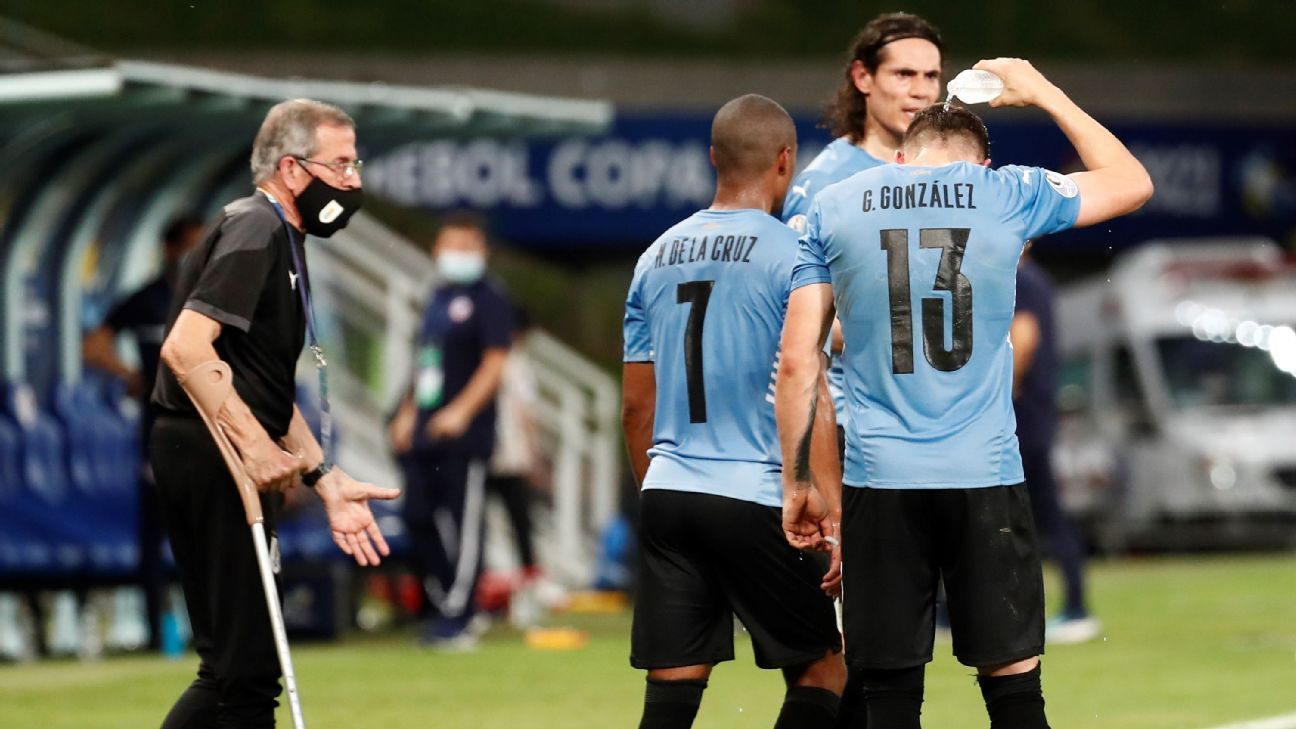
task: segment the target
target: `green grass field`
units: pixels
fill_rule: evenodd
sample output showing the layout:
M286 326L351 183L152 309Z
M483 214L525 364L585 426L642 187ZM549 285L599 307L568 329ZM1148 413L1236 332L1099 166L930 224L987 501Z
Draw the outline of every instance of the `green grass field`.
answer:
M1197 729L1296 712L1296 555L1128 560L1093 565L1091 603L1106 624L1106 637L1092 644L1051 648L1046 658L1044 678L1051 724L1058 729ZM629 616L553 616L551 624L579 626L593 634L588 648L572 652L538 652L525 648L516 632L494 630L476 654L442 655L415 650L410 633L355 637L335 645L299 645L294 652L308 725L322 729L379 729L487 727L551 729L600 729L637 726L643 678L627 664ZM154 727L188 681L197 662L191 656L177 662L151 657L117 657L90 664L62 661L0 668L0 727L55 729ZM702 729L771 727L782 697L779 675L752 666L750 648L739 638L738 660L715 671L695 727ZM983 707L970 671L951 660L946 643L929 669L924 724L929 729L987 726ZM279 726L292 726L286 711L281 708ZM1056 576L1049 574L1050 595L1056 595Z

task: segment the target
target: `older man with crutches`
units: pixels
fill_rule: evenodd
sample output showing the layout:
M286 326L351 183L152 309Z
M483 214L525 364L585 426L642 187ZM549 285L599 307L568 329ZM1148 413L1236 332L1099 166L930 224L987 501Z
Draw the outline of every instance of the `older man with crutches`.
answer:
M162 729L198 727L273 727L281 673L287 686L294 726L304 727L271 566L275 550L267 521L283 491L301 483L315 490L323 501L335 543L362 566L375 564L389 551L369 508L369 499L392 499L400 492L358 482L332 464L324 355L315 338L304 244L305 234L327 237L343 227L361 204L360 161L356 158L354 121L339 108L300 98L278 104L269 111L254 142L251 164L257 192L227 205L202 245L188 256L179 278L153 401L159 410L149 450L168 532L179 570L201 664L197 677L172 708ZM321 447L295 405L295 365L308 335L320 378L323 410Z

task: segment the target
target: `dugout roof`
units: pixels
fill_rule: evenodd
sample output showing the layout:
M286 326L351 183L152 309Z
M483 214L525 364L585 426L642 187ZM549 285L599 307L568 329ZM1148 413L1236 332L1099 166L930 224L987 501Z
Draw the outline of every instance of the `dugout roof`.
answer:
M610 103L455 87L424 87L274 77L274 68L259 76L175 65L112 59L0 19L0 154L6 173L0 176L0 380L30 382L42 393L57 379L74 379L79 372L79 335L118 293L140 284L155 267L160 231L176 213L211 215L220 204L250 189L248 161L252 139L269 106L286 98L308 97L339 104L356 119L361 156L373 156L402 144L431 138L489 136L514 138L601 132L613 121Z

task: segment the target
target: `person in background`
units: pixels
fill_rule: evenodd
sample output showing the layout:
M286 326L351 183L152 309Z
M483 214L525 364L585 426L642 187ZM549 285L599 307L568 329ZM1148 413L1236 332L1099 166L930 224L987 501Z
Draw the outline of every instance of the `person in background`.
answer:
M489 244L482 224L470 215L454 215L445 221L431 248L441 283L427 305L418 336L413 381L389 427L389 439L403 466L406 494L403 512L412 547L412 567L423 585L429 616L419 644L447 651L472 650L476 641L470 630L483 555L485 480L495 439L496 399L512 338L512 308L501 286L485 276Z
M506 360L497 398L496 443L491 459L487 485L488 491L497 495L504 502L514 533L523 587L537 579L540 573L535 554L530 510L532 490L538 481L539 449L535 410L538 396L536 379L525 345L530 326L529 316L523 307L514 307L514 323L511 346Z
M144 594L148 628L148 649L161 649L161 606L165 580L160 547L165 536L155 483L151 469L147 467L148 437L153 418L153 409L148 401L160 361L160 352L181 262L186 253L202 240L202 220L193 216L181 216L172 220L163 231L163 268L156 277L114 305L100 325L83 338L83 355L85 363L123 381L128 394L139 399L141 407L141 464L138 497L138 521L137 536L139 553L138 582ZM121 360L116 349L116 337L123 333L132 333L137 347L139 366L135 369Z
M1102 623L1088 612L1085 599L1085 559L1084 548L1061 503L1053 472L1051 456L1058 420L1056 401L1058 363L1053 312L1054 290L1048 274L1032 260L1028 250L1019 263L1016 286L1016 306L1010 329L1014 363L1013 398L1022 462L1036 529L1061 568L1065 589L1064 608L1046 624L1046 641L1058 644L1087 642L1101 635Z

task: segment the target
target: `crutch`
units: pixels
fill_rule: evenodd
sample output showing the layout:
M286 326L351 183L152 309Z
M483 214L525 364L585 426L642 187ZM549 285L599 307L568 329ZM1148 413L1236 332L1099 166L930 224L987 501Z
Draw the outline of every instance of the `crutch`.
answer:
M283 617L273 574L259 494L227 436L218 423L217 415L233 388L232 373L228 364L218 359L196 366L185 378L182 384L210 432L237 486L252 534L253 542L276 647L295 729L305 728Z

